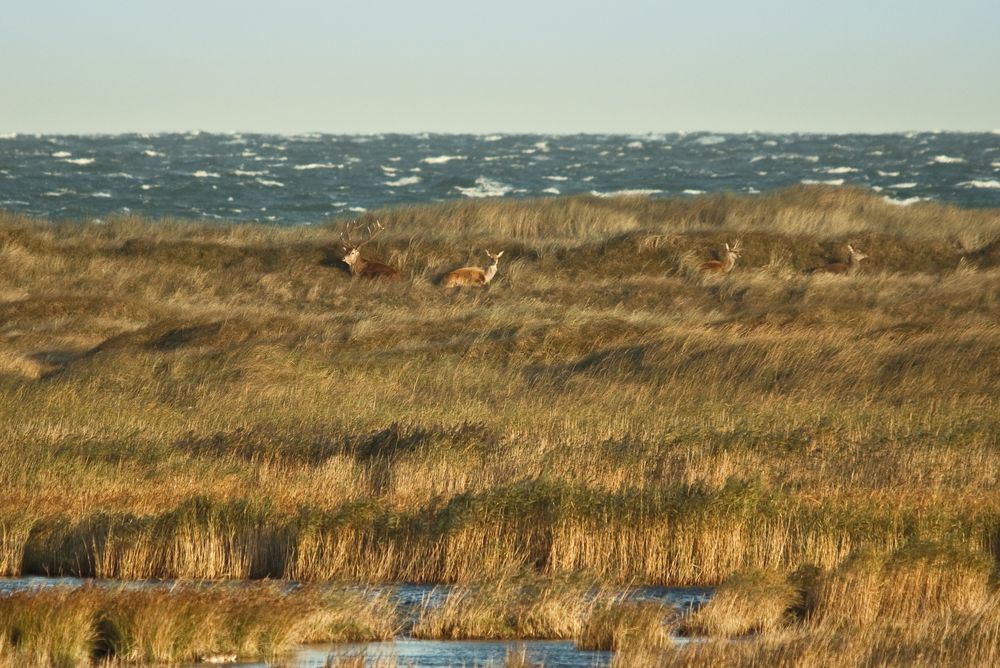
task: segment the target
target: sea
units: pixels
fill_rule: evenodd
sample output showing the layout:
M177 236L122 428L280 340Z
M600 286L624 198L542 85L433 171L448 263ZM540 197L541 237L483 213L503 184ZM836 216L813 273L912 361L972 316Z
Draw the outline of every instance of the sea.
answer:
M82 135L0 134L0 209L56 219L100 220L117 215L296 225L319 223L385 207L479 198L533 198L580 194L596 196L641 195L656 198L691 197L721 192L754 195L800 184L864 187L902 207L930 200L970 207L1000 207L1000 130L989 133L920 132L892 134L738 134L686 133L628 135L422 134L377 134L373 135L212 133L200 132L152 134Z

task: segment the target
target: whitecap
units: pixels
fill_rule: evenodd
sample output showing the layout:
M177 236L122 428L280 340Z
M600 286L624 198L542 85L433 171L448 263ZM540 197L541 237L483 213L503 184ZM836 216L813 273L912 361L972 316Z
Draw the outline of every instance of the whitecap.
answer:
M380 169L386 174L391 176L396 174L398 172L398 168L392 167L388 167L380 164Z
M926 199L916 196L904 199L896 199L886 196L882 198L888 203L899 206L909 206L925 200Z
M263 179L259 177L255 179L258 184L268 187L285 187L285 184L279 181Z
M267 175L270 173L266 170L251 170L235 169L232 173L239 176L258 176Z
M961 187L971 188L994 189L1000 189L1000 181L996 180L971 180L958 183L957 185Z
M116 173L109 174L110 177L127 179L130 180L134 180L138 177L125 172L118 172Z
M716 135L710 135L706 136L700 137L693 142L702 145L707 146L720 144L725 142L726 138L722 136Z
M148 149L143 151L143 155L150 157L163 157L164 155L163 153L153 150Z
M57 158L67 158L72 156L72 153L67 151L58 151L51 154L52 157Z
M663 191L659 189L621 189L621 190L606 192L602 192L594 190L593 189L590 194L598 197L611 197L650 196L650 195L662 193Z
M111 192L101 191L91 193L91 197L98 198L111 198L112 196Z
M845 183L844 179L834 179L822 180L808 179L804 179L799 182L805 185L820 185L841 186Z
M890 171L877 170L877 175L884 177L897 177L901 174L899 171L889 172Z
M142 190L148 190L146 191L156 188L160 187L159 186L150 184L142 184L141 187Z
M89 165L95 162L94 158L70 158L62 160L64 162L77 165Z
M503 135L497 134L493 134L482 137L482 140L488 142L493 142L498 141L503 139Z
M991 165L994 169L1000 169L1000 161L994 161L996 162L992 162Z
M838 174L855 173L861 171L858 169L853 167L845 166L840 167L833 167L825 169L824 171L829 174Z
M464 160L468 157L460 155L442 155L440 156L423 158L421 162L429 164L444 164L454 160Z
M199 170L191 174L195 177L200 178L220 178L220 174L212 172L208 172L204 170Z
M869 152L869 155L876 156L880 156L884 155L884 152L880 150L876 150Z
M914 182L904 182L890 185L889 187L895 189L908 189L913 188L918 186L918 183Z
M368 210L365 207L357 206L354 207L349 207L350 212L351 211L358 212L364 212Z
M542 190L543 193L553 194L556 195L561 194L559 189L554 187L550 187Z
M683 189L683 194L690 195L700 195L705 194L705 191L696 189L685 189L684 191Z
M962 158L958 157L953 157L945 155L938 155L933 158L932 163L941 164L952 164L963 163L966 161Z
M0 133L0 139L13 139L17 138L18 134L17 132L9 132L7 133Z
M511 191L512 187L495 180L481 176L476 179L474 187L465 187L455 186L455 190L470 198L476 198L497 197L505 195Z
M388 160L391 162L399 162L403 159L402 158L398 156L393 156L395 157L390 157Z
M342 169L345 165L336 163L327 162L325 163L311 163L293 166L293 169L300 171L322 169Z
M632 141L627 144L626 147L632 149L644 149L644 144L640 141Z
M544 179L552 181L564 181L568 180L568 177L559 175L553 175L551 176L547 176L543 177Z
M550 150L548 141L539 141L534 144L534 146L538 151L545 152L549 152Z
M417 176L407 176L394 181L386 181L384 185L391 186L407 186L416 184L422 181L421 177Z
M749 162L752 164L757 162L768 158L768 156L758 155L752 157Z

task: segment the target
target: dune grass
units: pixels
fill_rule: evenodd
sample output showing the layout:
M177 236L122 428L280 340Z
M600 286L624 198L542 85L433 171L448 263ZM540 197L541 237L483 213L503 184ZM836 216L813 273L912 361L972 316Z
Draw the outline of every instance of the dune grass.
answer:
M799 607L827 602L876 617L915 606L915 616L980 614L1000 547L1000 363L1000 212L923 204L902 208L864 191L811 186L755 197L713 196L675 200L575 197L533 201L458 202L371 212L388 230L364 252L399 267L405 280L395 286L352 280L338 261L337 220L326 226L289 229L120 218L100 225L0 215L0 572L126 577L350 579L372 581L475 582L515 571L559 578L584 573L603 582L716 585L744 572L791 574L811 567L826 578ZM498 276L487 290L444 291L435 282L447 270L484 259L483 249L505 251ZM952 586L972 593L980 608L928 604L947 598L926 575L934 550L965 555ZM860 559L872 564L870 583L894 577L896 565L910 563L905 586L874 588L863 602L849 603L840 592L854 576L843 570ZM744 250L735 270L723 279L703 279L695 268L736 238ZM842 258L847 242L871 255L856 277L819 276L808 270ZM791 633L773 616L739 623L763 637Z
M390 639L396 631L395 606L383 595L358 591L310 588L287 590L269 583L231 587L206 587L190 584L169 589L107 589L99 587L60 588L38 592L21 592L0 598L0 657L25 665L77 666L95 663L155 665L254 658L279 658L303 642L349 642Z

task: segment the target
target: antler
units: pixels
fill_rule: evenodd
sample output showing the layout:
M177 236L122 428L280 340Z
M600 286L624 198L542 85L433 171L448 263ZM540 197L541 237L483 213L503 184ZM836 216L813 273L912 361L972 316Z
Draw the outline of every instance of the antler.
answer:
M731 248L732 252L737 252L740 250L741 246L741 241L742 240L739 239L735 240Z
M341 233L341 241L344 246L352 249L358 247L351 238L351 230L356 221L351 221L346 224L344 229Z
M366 244L370 242L385 230L385 227L381 224L380 220L376 220L374 228L370 225L366 227L366 231L368 235L366 239L358 246Z

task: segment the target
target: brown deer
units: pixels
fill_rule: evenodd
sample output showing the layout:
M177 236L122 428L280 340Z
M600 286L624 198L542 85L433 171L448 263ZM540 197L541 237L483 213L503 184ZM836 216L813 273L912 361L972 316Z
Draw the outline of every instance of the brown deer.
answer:
M700 271L704 274L727 274L732 271L740 254L740 242L736 241L731 248L728 242L725 245L725 252L723 260L713 260L705 262L700 265Z
M374 229L370 226L366 228L368 235L364 241L357 243L351 240L351 224L348 224L345 230L341 235L341 241L345 254L343 260L350 268L352 277L358 277L396 282L401 280L400 272L395 268L376 260L362 258L360 251L361 247L370 242L385 229L379 221Z
M498 267L499 258L503 255L503 251L493 254L487 250L486 253L492 262L484 269L477 267L465 267L452 271L445 275L441 281L441 285L447 288L465 286L482 286L488 284L496 274Z
M860 262L869 256L853 248L849 243L847 246L848 254L848 260L846 263L840 262L833 262L814 270L820 273L827 273L851 276L855 275L860 267Z

